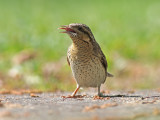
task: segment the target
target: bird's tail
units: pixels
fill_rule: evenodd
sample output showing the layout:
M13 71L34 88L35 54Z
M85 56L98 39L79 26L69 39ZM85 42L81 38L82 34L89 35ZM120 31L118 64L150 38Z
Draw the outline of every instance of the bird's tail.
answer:
M112 74L107 72L107 77L114 77Z

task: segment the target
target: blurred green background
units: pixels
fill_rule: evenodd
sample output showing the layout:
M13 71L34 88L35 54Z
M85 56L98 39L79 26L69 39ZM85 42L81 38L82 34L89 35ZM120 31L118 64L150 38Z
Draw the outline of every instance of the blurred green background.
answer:
M73 0L0 0L0 87L3 89L37 89L46 91L65 90L71 91L77 86L72 76L71 71L66 62L66 54L68 46L71 44L71 40L67 35L59 33L58 26L74 23L83 23L88 25L91 29L97 41L100 45L107 58L109 66L109 70L115 77L107 80L104 86L108 89L155 89L159 87L160 83L160 0L81 0L79 1Z

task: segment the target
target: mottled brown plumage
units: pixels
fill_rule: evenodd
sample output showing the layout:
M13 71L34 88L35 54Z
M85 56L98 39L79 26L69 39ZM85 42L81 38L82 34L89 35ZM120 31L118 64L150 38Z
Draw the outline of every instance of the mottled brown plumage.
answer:
M61 27L60 29L64 29L65 31L61 33L67 33L70 37L71 38L73 43L72 44L69 48L67 54L67 59L68 63L70 66L74 77L77 83L77 89L72 93L73 98L80 87L98 87L98 95L101 96L100 91L100 87L105 81L107 76L108 77L112 77L112 75L111 74L107 72L107 63L106 58L101 49L99 45L96 41L90 29L87 25L83 24L75 23L71 23L73 24L66 25Z

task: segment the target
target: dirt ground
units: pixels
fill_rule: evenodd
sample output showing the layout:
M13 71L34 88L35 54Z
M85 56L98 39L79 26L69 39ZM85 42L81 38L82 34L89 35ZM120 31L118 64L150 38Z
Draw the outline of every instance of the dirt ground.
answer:
M98 120L109 119L113 120L128 119L135 119L142 120L140 119L156 120L160 119L160 91L156 90L145 90L141 91L104 91L105 97L94 96L95 93L91 92L87 92L87 94L79 93L81 96L74 98L63 98L71 93L66 92L46 93L37 93L19 94L21 95L15 94L0 94L0 120L91 120Z

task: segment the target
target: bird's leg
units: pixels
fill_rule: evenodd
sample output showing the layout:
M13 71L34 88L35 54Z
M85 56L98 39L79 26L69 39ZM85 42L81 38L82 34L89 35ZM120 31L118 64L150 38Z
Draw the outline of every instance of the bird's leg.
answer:
M77 87L74 92L73 92L71 96L74 97L79 89L80 87L78 84Z
M101 86L102 85L98 86L98 95L99 97L103 97L103 95L100 91L100 88Z
M80 87L78 84L77 87L73 93L71 94L73 95L63 96L61 97L65 98L76 98L80 96L75 96Z

